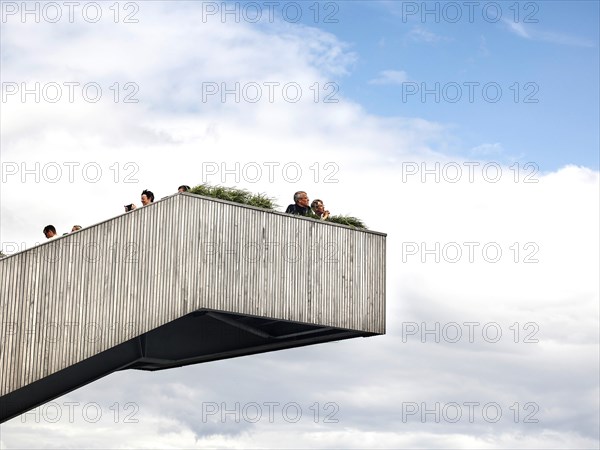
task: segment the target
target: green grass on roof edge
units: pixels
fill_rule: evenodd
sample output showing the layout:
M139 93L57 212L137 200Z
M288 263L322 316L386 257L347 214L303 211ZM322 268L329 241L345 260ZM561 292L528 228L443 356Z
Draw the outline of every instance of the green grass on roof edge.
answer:
M220 186L213 186L206 184L202 184L191 188L189 192L195 194L233 202L270 210L274 210L278 206L273 199L262 193L254 194L245 189Z
M368 229L364 223L361 219L351 216L338 215L334 215L329 217L326 221L330 222L349 226L364 229Z

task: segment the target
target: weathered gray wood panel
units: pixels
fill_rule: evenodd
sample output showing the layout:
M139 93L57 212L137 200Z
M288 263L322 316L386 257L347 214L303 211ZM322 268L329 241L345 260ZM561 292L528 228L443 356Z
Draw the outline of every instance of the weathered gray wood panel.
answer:
M0 366L2 371L0 391L3 395L201 308L377 333L385 333L385 235L267 211L187 194L169 197L150 205L0 260L1 292Z

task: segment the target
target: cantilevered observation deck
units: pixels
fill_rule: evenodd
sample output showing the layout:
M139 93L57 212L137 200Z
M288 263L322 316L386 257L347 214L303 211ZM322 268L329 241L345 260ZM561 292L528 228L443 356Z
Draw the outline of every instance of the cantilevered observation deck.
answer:
M185 193L165 198L152 204L0 260L0 369L0 421L4 421L119 369L156 370L355 337L364 337L385 333L385 234L337 225Z

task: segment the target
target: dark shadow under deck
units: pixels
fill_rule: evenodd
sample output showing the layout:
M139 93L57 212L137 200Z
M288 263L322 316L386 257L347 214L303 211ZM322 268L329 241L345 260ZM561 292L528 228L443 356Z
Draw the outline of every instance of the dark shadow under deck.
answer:
M371 333L278 320L205 310L201 310L187 315L123 343L3 396L0 405L0 422L6 421L27 411L118 370L130 369L159 370L205 362L357 337L364 337L376 335Z

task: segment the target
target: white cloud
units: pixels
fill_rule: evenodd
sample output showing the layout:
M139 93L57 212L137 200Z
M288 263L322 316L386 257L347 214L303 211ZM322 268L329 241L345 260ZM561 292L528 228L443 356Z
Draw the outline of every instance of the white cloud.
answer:
M491 143L487 143L474 147L471 151L471 153L477 155L488 156L486 155L500 154L504 151L500 143L496 143L490 144Z
M478 50L479 55L483 57L487 57L491 54L487 46L487 41L485 37L480 35L479 52Z
M504 22L508 29L515 34L516 34L521 37L529 39L531 38L531 36L527 31L524 24L506 19L505 18Z
M416 25L406 34L410 39L416 42L436 43L442 41L447 41L450 39L444 36L439 35L428 30L421 26Z
M597 444L598 384L598 171L571 166L549 173L534 173L537 183L514 182L515 171L500 163L500 181L492 182L494 167L483 173L484 159L474 169L472 182L464 159L438 155L433 148L451 138L446 126L416 118L382 118L368 114L337 91L338 104L322 101L335 90L324 86L351 69L355 57L332 35L304 27L285 27L276 31L242 24L201 23L194 9L144 3L144 27L52 28L6 28L1 51L21 55L3 65L3 80L95 81L104 85L107 98L93 105L84 102L34 103L6 102L2 108L2 161L42 165L73 161L98 164L104 172L98 183L87 183L78 169L74 184L64 176L57 182L21 183L18 174L2 185L2 242L36 242L45 223L54 222L61 233L75 223L88 225L121 213L122 205L137 200L142 188L152 188L159 198L175 192L177 185L201 183L202 163L213 162L234 168L235 163L295 162L304 170L300 182L290 183L277 170L273 183L264 175L258 183L210 177L212 184L237 185L272 195L284 206L298 187L324 199L331 212L361 216L372 229L387 232L387 336L320 345L152 373L121 371L56 400L100 403L104 420L93 425L80 416L73 422L37 423L16 418L2 426L2 448L29 448L34 446L113 447L367 447L591 447ZM299 423L203 420L202 402L234 403L298 402L305 417ZM407 404L463 402L499 403L504 419L493 424L480 414L474 422L403 420L402 410ZM293 104L279 96L271 103L265 93L259 103L220 101L217 94L202 102L205 83L294 82L302 87L303 97ZM479 322L475 342L421 342L420 335L406 335L408 323L442 328L449 323ZM465 252L458 263L406 254L406 243L433 248L455 242ZM140 87L137 104L113 103L109 87L113 81L135 81ZM136 403L138 423L114 422L112 404ZM481 334L484 324L498 324L504 335L499 343L488 343ZM487 262L482 251L485 244L499 245L503 253L498 263ZM337 404L339 423L324 423L325 403ZM138 164L137 183L123 183L126 162ZM537 423L523 423L526 402L538 406ZM336 183L323 183L328 161L337 165ZM475 262L469 263L466 242L476 242ZM315 424L310 407L319 402L320 420ZM511 407L517 402L521 416L516 424ZM311 168L317 161L321 169L316 183ZM538 343L523 343L532 332ZM115 184L114 162L121 169ZM524 263L526 257L537 258L538 263Z
M555 44L591 48L597 47L593 40L558 32L546 31L524 24L503 19L506 29L520 37L531 40L538 41L547 42Z
M369 84L382 85L390 85L401 84L408 81L408 77L406 71L388 70L384 70L379 73L379 76L369 81Z

